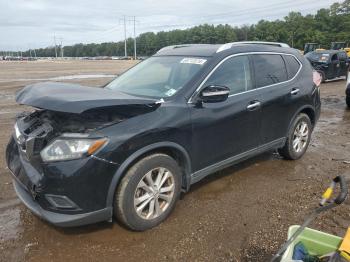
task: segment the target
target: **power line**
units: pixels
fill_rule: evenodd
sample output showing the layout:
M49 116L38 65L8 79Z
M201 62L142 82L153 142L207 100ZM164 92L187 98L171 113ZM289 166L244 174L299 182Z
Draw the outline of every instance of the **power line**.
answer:
M147 25L145 24L140 26L143 28L151 28L155 29L160 28L165 28L184 27L186 28L196 26L203 24L203 22L198 22L200 23L183 23L163 25ZM233 20L229 21L222 22L222 19L216 20L217 21L207 22L208 23L213 25L224 24L222 23L232 24L233 22L239 20L236 18L250 14L250 12L245 12L247 13L243 13L235 15ZM275 10L271 12L269 12L268 16L271 20L271 18L280 17L280 12L279 10ZM311 9L309 8L305 8L300 11L308 11Z
M245 9L237 10L221 13L212 14L208 15L200 16L204 18L207 17L217 17L217 16L221 17L231 15L241 15L246 14L257 13L254 11L262 11L267 9L270 10L271 8L275 8L288 7L297 5L305 3L309 4L312 3L320 3L320 0L316 0L312 1L308 0L296 1L297 0L293 0L289 1L285 1L282 3L278 3L266 5L262 6L264 7L249 8Z
M200 19L200 21L193 23L182 23L163 25L155 25L148 22L142 22L136 21L141 28L145 28L141 32L145 32L148 30L160 28L171 28L182 27L186 28L196 26L208 21L203 21L203 18L212 18L219 17L214 21L208 23L218 25L216 24L226 23L231 24L238 20L240 17L263 12L267 10L273 9L274 16L271 16L271 12L269 12L269 19L277 17L282 14L278 9L281 7L289 7L302 4L317 3L319 4L321 0L304 0L300 1L296 0L290 0L282 3L278 3L266 5L262 7L250 8L238 10L231 11L223 13L219 13L207 15L201 15L181 16L184 17L189 17L193 18L196 17ZM118 27L113 27L97 34L106 35L102 38L107 38L109 34L114 33L114 31L118 30ZM222 21L227 16L232 16L235 20L226 21ZM133 20L128 19L127 20L125 14L122 19L123 23L125 18L125 24L128 22L133 22ZM129 33L127 28L124 28L124 42L127 37L125 36ZM303 12L314 9L312 8L305 8L305 5L304 8L299 10L299 11ZM100 40L99 38L97 39L94 38L89 41L95 42ZM151 15L149 16L140 16L143 17L151 17L156 15Z
M141 23L141 27L158 28L166 28L180 26L184 27L189 26L194 26L205 22L203 18L213 18L218 17L215 24L217 24L225 18L225 16L231 16L235 19L233 21L237 21L239 17L246 16L263 12L267 10L273 10L276 16L283 13L278 9L281 7L291 7L296 5L296 1L287 1L282 3L266 5L263 7L252 8L246 9L236 10L228 12L201 16L199 15L195 16L191 16L191 18L195 17L200 18L200 21L193 23L187 23L168 25L157 25L146 23L145 22ZM304 0L302 1L298 1L298 4L308 3L312 2L313 3L319 3L321 0L316 0L312 1L308 0ZM305 8L298 10L300 11L307 11L311 8ZM232 24L232 20L230 21ZM271 12L268 13L271 14ZM276 13L277 10L277 15Z

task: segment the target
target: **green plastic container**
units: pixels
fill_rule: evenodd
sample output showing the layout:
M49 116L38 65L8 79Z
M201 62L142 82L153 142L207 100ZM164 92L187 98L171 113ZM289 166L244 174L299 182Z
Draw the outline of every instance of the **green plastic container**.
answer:
M342 242L342 238L329 234L308 228L305 228L301 234L295 239L285 252L280 262L289 262L293 261L292 259L294 247L297 243L302 242L305 246L310 254L319 256L327 254L336 251ZM289 227L288 234L288 240L292 236L295 231L301 226L298 225L294 225Z

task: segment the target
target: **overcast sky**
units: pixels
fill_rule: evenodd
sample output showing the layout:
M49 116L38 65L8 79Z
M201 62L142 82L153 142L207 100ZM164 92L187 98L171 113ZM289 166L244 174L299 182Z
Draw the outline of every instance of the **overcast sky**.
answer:
M0 50L22 50L50 46L54 44L54 34L58 43L62 41L64 46L76 43L83 43L117 41L122 40L124 36L122 17L127 14L127 20L131 20L136 15L136 34L149 31L154 32L178 28L182 29L204 23L214 24L225 23L233 25L252 24L262 19L271 20L282 18L291 11L299 11L304 14L313 13L320 8L327 7L335 0L248 0L241 1L235 0L160 0L156 1L150 0L25 0L0 0ZM127 36L133 36L133 25L131 21L127 21Z

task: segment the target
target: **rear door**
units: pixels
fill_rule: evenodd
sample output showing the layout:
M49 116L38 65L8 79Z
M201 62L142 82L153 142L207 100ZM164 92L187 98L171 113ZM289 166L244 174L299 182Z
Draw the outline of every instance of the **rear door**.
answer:
M202 84L203 88L212 85L216 85L225 86L230 88L230 95L226 101L214 103L199 103L190 104L191 115L192 119L193 141L193 168L197 171L209 166L257 147L259 145L260 131L260 122L261 114L259 98L261 97L252 89L254 87L249 56L245 55L229 57L217 67Z
M262 112L261 125L261 141L262 145L273 142L285 137L291 120L299 105L302 91L298 81L293 81L293 79L299 71L301 66L300 62L295 57L290 55L270 54L254 54L252 57L254 65L254 69L257 89L261 89L261 107ZM288 64L288 70L286 64Z

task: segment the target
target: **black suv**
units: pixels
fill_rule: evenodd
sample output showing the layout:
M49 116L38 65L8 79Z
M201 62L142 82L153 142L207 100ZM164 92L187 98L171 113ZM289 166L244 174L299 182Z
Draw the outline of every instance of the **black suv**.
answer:
M310 62L313 67L321 76L321 81L324 82L327 80L342 78L347 78L349 70L349 59L346 52L341 50L322 50L318 51L314 51L307 54L305 56Z
M320 94L310 64L297 50L273 44L245 43L231 43L222 45L180 45L163 48L153 56L138 64L102 88L84 87L76 84L42 83L27 86L16 95L16 102L37 108L34 112L24 113L17 117L14 134L11 138L6 151L7 164L13 176L15 190L26 206L43 219L60 226L75 226L112 219L113 215L122 223L133 230L145 230L155 226L168 217L181 193L189 190L190 186L208 175L233 164L266 151L276 149L285 159L298 159L305 153L314 127L320 114Z

